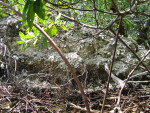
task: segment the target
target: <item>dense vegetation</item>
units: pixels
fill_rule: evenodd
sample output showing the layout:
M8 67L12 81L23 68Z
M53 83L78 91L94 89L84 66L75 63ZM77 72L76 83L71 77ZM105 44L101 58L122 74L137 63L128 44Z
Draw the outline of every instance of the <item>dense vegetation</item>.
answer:
M5 0L3 1L8 3L18 10L18 11L23 12L23 24L27 23L26 24L26 28L28 27L30 28L26 30L28 34L29 30L35 33L26 36L28 37L26 41L21 41L17 42L20 44L24 44L24 49L29 42L28 38L32 39L33 47L38 42L42 42L37 37L38 34L36 30L32 27L33 25L33 21L34 21L42 25L43 29L52 37L57 33L58 29L62 28L66 30L67 30L67 27L71 27L70 21L72 21L76 23L77 24L81 25L95 29L99 29L101 33L101 31L103 31L108 30L114 33L117 31L119 23L119 17L123 17L123 19L121 23L121 27L120 34L127 37L131 37L134 39L132 40L137 40L139 44L143 44L146 46L145 47L149 48L149 39L150 41L149 32L150 21L149 17L150 3L148 0L142 1L130 0L126 1L126 0L121 1L117 0L116 1L112 0L59 0L55 1L51 0L40 0L36 1L32 0ZM12 10L7 10L3 9L0 13L1 13L1 17L5 17L13 14ZM44 42L44 44L47 48L47 44L46 41L42 39ZM23 39L24 37L22 33L21 32L20 34ZM69 20L68 22L64 21L65 20Z
M48 48L48 40L58 52L68 67L77 83L82 95L88 113L90 111L86 96L80 83L77 77L73 71L69 63L60 50L53 42L52 38L58 33L60 29L67 30L71 28L73 23L78 26L83 26L88 28L100 30L98 31L100 32L94 35L97 36L101 33L107 31L111 32L116 38L114 53L112 61L111 69L112 70L116 47L117 47L117 39L121 40L122 43L128 47L121 39L121 37L131 38L139 43L144 45L146 49L150 49L150 28L149 30L150 24L150 1L146 0L88 0L4 0L0 2L1 6L0 13L0 17L3 18L12 15L15 13L22 16L21 20L22 24L21 28L25 27L26 31L20 31L19 34L21 40L16 42L22 45L22 50L26 48L28 44L32 44L34 48L37 45L40 50L41 44ZM102 110L102 113L105 105L105 101L107 94L109 83L109 78L108 83ZM8 4L9 5L15 9L9 8ZM146 66L143 65L147 71L148 70ZM127 83L125 82L122 90ZM135 55L139 61L141 60ZM111 70L110 72L110 77L111 75ZM6 8L4 8L7 7L7 11ZM17 11L14 10L17 9Z

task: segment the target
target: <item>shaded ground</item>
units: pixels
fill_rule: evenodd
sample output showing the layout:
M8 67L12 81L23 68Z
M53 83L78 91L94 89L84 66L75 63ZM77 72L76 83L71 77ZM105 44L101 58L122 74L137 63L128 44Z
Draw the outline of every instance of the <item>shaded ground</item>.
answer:
M1 82L0 91L0 109L1 113L11 113L9 112L17 113L21 112L22 113L80 113L84 113L84 104L82 100L82 98L78 90L72 90L68 87L51 86L48 88L40 88L42 89L36 88L24 88L20 85L11 87L7 85L2 85L2 83ZM143 89L135 87L126 87L122 95L121 104L120 106L122 111L125 113L140 113L138 112L149 113L150 111L150 88ZM102 104L104 93L105 87L103 90L93 91L86 91L86 93L88 97L90 102L90 106L92 110L98 110L100 111ZM107 100L105 108L106 113L112 110L115 106L117 99L119 89L115 88L112 90L110 90Z

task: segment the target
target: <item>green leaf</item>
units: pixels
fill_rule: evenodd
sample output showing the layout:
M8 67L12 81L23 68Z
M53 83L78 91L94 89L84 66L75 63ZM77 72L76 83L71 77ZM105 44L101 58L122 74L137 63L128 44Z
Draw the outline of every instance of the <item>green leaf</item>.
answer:
M44 29L48 35L52 38L53 36L57 34L57 27L55 25L51 24L50 23L49 27L45 28Z
M55 25L53 25L50 29L50 37L52 37L57 34L57 29Z
M74 1L72 0L68 0L69 3L72 3Z
M33 31L35 35L36 36L37 36L39 32L36 27L33 27Z
M65 0L59 0L59 3L61 3Z
M34 48L36 44L38 40L39 39L34 39L36 40L33 42L33 46Z
M28 39L35 38L35 34L32 32L28 32L28 35L26 35L27 40Z
M126 18L124 20L126 24L130 26L130 27L134 26L134 24Z
M43 41L43 43L46 48L48 48L48 43L46 38L44 36Z
M20 44L24 44L26 42L22 41L16 41L16 43Z
M71 29L72 23L67 22L68 27L70 27Z
M13 11L11 10L9 10L10 14L13 15Z
M46 26L47 22L47 20L39 19L39 22L45 26Z
M21 50L23 51L26 47L27 49L27 43L24 43L22 46Z
M23 12L22 19L23 17L22 22L24 25L26 21L27 13L31 2L32 1L28 0L27 1L24 7Z
M8 17L10 15L6 14L2 14L3 17Z
M19 0L20 3L24 3L24 0Z
M21 39L25 40L26 37L25 36L22 32L19 32L19 37L20 35Z
M4 10L0 10L0 14L3 14L5 11Z
M33 5L33 9L36 14L42 19L45 19L45 8L43 2L43 0L38 0L34 1Z
M46 31L46 33L50 36L51 33L48 27L42 29L45 31Z
M31 30L33 26L34 16L35 18L35 12L33 10L33 1L32 1L28 10L27 17L27 22L30 29Z
M67 27L65 26L60 26L61 28L67 31L68 31Z

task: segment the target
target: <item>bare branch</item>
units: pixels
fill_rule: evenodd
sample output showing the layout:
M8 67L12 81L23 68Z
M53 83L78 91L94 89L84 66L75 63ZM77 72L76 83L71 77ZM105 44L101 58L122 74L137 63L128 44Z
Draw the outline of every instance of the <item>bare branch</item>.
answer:
M125 80L124 84L121 88L121 89L119 93L118 100L116 106L117 107L119 107L120 102L121 98L121 95L124 88L132 74L134 73L135 69L137 69L137 67L142 63L140 62L144 62L142 61L147 57L150 52L150 50L149 50L140 61L129 74L126 80Z
M118 37L120 36L118 36L121 28L122 18L124 17L121 16L119 24L119 29L118 29L116 37L114 50L111 64L110 69L110 70L108 78L106 91L103 102L103 107L102 105L101 113L103 113L105 105L106 98L108 93L110 80L111 78L112 70L115 58L116 50L118 41Z
M119 10L114 0L111 0L111 2L117 13L120 14Z
M76 20L72 17L67 16L63 14L61 14L61 16L69 20L69 21L74 22L84 27L90 28L93 29L105 29L101 27L96 28L98 27L96 26L94 26L88 25ZM60 12L51 7L47 6L49 8L57 12L58 13Z
M70 103L68 104L70 105L74 108L81 111L87 112L87 110L86 109L79 106L74 105L76 104ZM91 113L100 113L100 111L96 110L91 110L90 109Z
M97 18L97 13L96 9L97 9L95 4L95 0L93 0L94 12L94 16L96 23L97 29L99 25Z

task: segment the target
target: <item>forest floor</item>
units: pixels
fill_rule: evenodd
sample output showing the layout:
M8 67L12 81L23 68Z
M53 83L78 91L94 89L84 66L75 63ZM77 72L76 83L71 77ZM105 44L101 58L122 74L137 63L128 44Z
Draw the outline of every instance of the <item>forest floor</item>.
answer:
M3 83L1 83L0 88L0 112L3 113L86 113L86 109L84 109L84 103L81 96L80 92L77 90L73 90L68 87L61 87L55 86L57 87L41 88L22 88L24 87L18 85L14 86L3 85ZM126 87L123 92L121 98L120 106L120 110L124 113L150 113L150 88L140 89L142 88L132 87ZM93 110L98 110L94 112L96 113L100 113L99 112L101 109L104 95L105 87L104 90L90 91L85 91L87 95L88 99L90 103L90 108ZM115 88L112 90L110 90L108 96L107 94L107 98L104 113L108 113L114 109L118 98L118 95L119 89Z

